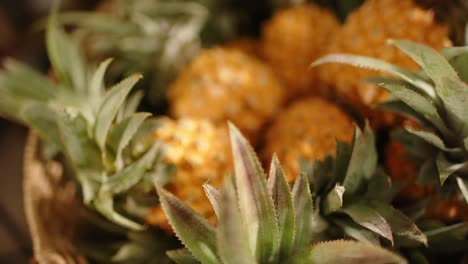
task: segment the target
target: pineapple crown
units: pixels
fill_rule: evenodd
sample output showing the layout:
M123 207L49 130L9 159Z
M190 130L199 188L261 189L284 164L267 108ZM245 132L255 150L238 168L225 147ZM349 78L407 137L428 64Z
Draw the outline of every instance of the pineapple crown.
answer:
M316 226L316 237L320 239L327 239L346 236L365 243L380 244L379 236L399 246L401 241L410 241L414 243L427 245L427 237L414 223L411 219L390 204L399 187L396 183L392 185L390 178L378 167L377 154L374 135L367 123L363 134L356 126L352 144L350 145L337 141L336 158L328 157L322 161L316 161L311 164L304 163L303 167L309 177L311 192L314 202L313 221Z
M182 0L137 0L112 0L115 7L107 12L68 12L60 15L60 20L64 23L76 26L89 56L93 59L111 56L118 58L117 64L112 67L112 76L119 77L123 74L134 72L143 72L147 80L145 84L151 87L148 91L148 97L153 104L161 103L168 85L176 75L200 50L202 44L215 43L232 35L235 30L234 15L222 8L223 6L219 1L205 0L186 1Z
M298 176L291 191L277 158L273 156L268 181L261 167L257 157L247 141L234 126L230 123L230 133L235 172L233 178L227 177L221 191L207 184L203 186L218 218L218 223L216 228L195 211L158 185L156 187L164 210L175 232L186 248L168 252L169 257L177 263L192 263L198 261L205 263L374 263L380 262L391 263L407 263L404 259L393 253L370 243L340 240L319 243L311 246L315 226L311 224L314 210L308 179L305 174Z
M418 153L425 162L422 166L421 175L423 182L434 182L434 178L438 179L437 187L443 185L442 194L451 194L458 188L468 203L468 109L467 105L468 99L468 74L466 63L468 56L468 47L453 47L445 48L441 54L429 47L406 40L391 40L390 42L413 59L422 69L416 73L378 59L347 54L341 54L329 55L314 62L312 66L333 62L344 63L386 72L399 78L398 80L378 77L368 80L377 83L392 94L395 98L380 105L382 107L406 115L420 124L424 128L420 131L407 126L404 133L398 133L403 142L411 143L410 150L414 153Z
M147 178L147 171L151 169L158 158L159 149L157 144L139 155L132 155L129 146L145 131L151 131L152 122L147 118L152 114L146 113L136 113L136 109L142 96L141 92L128 96L132 88L142 76L137 74L131 75L107 91L104 89L103 78L111 60L104 61L95 70L82 59L76 39L65 33L58 23L56 15L54 11L49 20L46 35L48 52L56 82L21 63L11 60L5 62L5 71L0 72L0 112L31 127L48 143L46 149L52 154L63 153L78 182L81 184L84 203L97 211L113 222L131 229L141 229L142 225L116 210L115 198L125 196L132 188L153 180Z

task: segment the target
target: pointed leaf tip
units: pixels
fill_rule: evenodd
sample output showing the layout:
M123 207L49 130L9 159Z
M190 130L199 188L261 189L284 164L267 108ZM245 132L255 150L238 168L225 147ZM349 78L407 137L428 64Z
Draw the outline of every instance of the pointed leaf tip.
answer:
M156 183L156 189L163 209L167 217L177 236L186 247L190 251L194 257L203 263L217 264L221 262L216 253L216 237L215 228L209 223L202 216L186 205L169 192L165 190Z
M294 210L291 192L278 158L274 153L271 163L268 181L268 188L272 196L276 211L277 221L279 229L280 249L280 257L289 256L292 250L294 244L295 226Z
M312 225L311 225L314 209L311 192L310 191L309 184L307 176L302 172L296 179L292 192L294 213L295 215L295 233L294 252L302 249L308 245L311 239L312 233Z
M110 127L117 114L120 107L123 103L131 90L138 81L142 78L142 74L133 74L122 81L109 90L106 95L102 103L99 108L94 129L95 139L101 149L104 149L105 144Z
M209 200L213 208L215 213L219 220L221 201L220 203L221 195L221 191L216 188L213 186L207 183L203 184L203 186L205 193L205 194Z
M233 124L229 122L230 136L231 140L232 156L234 161L235 179L238 195L240 212L248 231L248 240L251 250L256 253L257 258L259 262L269 262L276 257L279 249L279 232L272 198L268 189L265 175L258 159L253 149L249 144L247 140Z

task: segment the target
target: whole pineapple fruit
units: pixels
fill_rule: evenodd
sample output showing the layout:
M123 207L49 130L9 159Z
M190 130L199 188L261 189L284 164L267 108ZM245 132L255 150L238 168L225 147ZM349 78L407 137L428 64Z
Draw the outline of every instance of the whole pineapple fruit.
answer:
M295 5L278 11L264 26L262 32L262 40L261 45L264 59L272 66L276 74L282 78L287 89L287 96L291 98L306 94L322 94L326 92L317 84L317 77L314 70L309 70L309 64L314 60L324 55L325 48L329 43L330 36L337 34L339 27L339 23L332 13L313 4Z
M436 23L432 12L421 9L411 0L404 0L396 2L392 0L368 0L358 9L349 15L341 31L331 43L328 48L327 53L349 53L359 55L372 56L411 70L416 70L419 66L395 47L386 45L387 39L406 39L425 44L437 50L449 45L447 26ZM364 116L369 119L372 125L377 128L391 126L398 121L396 115L372 109L374 105L389 99L389 93L377 87L373 84L362 82L366 78L379 74L374 71L335 64L318 68L320 78L335 89L336 96L348 104L355 107Z
M265 161L271 158L272 154L276 153L283 166L289 181L293 180L300 171L300 160L322 160L328 155L333 155L335 151L337 139L344 142L351 142L353 135L353 127L351 119L341 110L335 105L323 99L313 97L295 102L278 115L267 132L265 142L265 147L263 151L263 157Z
M213 222L215 221L215 216L210 204L204 193L202 185L207 182L215 186L219 187L222 182L223 177L231 168L231 159L229 139L226 125L218 127L206 120L182 119L178 120L162 119L162 125L155 130L150 136L150 140L161 143L164 150L164 158L162 162L175 165L175 173L171 177L167 189L180 199L184 201L188 204L196 211ZM146 219L148 223L159 226L167 231L171 230L167 219L159 205L151 209Z
M224 124L228 119L238 126L253 141L259 130L276 112L282 103L283 93L280 83L268 66L236 49L224 48L214 48L204 51L194 59L169 88L168 97L170 104L170 113L177 118L187 117L208 119L217 124Z

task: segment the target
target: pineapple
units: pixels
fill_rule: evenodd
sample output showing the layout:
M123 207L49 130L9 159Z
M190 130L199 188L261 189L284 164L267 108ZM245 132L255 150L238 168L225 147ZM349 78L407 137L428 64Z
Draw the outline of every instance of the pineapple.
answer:
M402 0L397 3L393 0L368 0L359 8L349 15L340 33L336 35L336 39L328 46L327 53L348 53L375 57L412 70L416 70L418 65L408 58L400 51L394 47L386 45L386 41L391 38L406 39L423 43L438 50L451 44L448 38L448 30L446 26L436 23L432 12L421 9L410 0ZM330 86L334 87L336 96L345 103L352 106L364 116L369 119L373 127L380 128L392 126L401 120L394 114L373 109L374 105L389 99L389 92L379 89L373 83L366 83L362 80L377 73L367 69L359 69L338 65L328 65L319 68L319 74L321 79Z
M317 81L316 72L308 69L310 62L324 55L325 47L329 45L329 38L338 32L339 28L339 23L336 18L332 13L313 4L304 4L300 5L295 5L278 11L263 27L261 37L261 45L264 59L271 65L276 74L281 77L287 90L287 98L294 98L306 94L326 95L327 93Z
M234 179L225 179L223 188L219 190L209 185L204 186L218 218L218 223L215 227L195 211L158 185L156 187L163 207L175 232L186 248L167 252L169 256L177 263L343 263L407 263L403 258L387 250L368 243L340 240L318 243L311 246L316 226L312 225L314 208L307 178L304 174L297 177L293 189L290 189L277 159L273 159L268 180L262 170L255 154L238 130L231 126L230 133L235 171Z
M281 85L268 66L238 50L222 48L215 48L204 51L198 55L173 83L168 90L168 97L170 104L170 113L176 118L182 118L186 117L208 119L217 124L224 124L228 119L236 124L251 140L255 141L259 131L268 120L272 118L282 103L283 91Z
M166 102L165 94L169 85L177 75L200 51L202 46L210 46L231 37L236 30L236 18L233 10L222 1L214 0L171 1L161 0L103 0L96 11L65 13L60 15L64 22L77 29L78 36L82 38L82 44L88 58L94 62L98 62L108 57L112 57L117 59L110 71L108 79L115 81L122 76L132 72L142 72L146 78L138 85L146 89L147 93L145 98L152 106L159 107Z
M422 163L420 175L422 176L421 181L427 183L434 183L435 190L439 190L439 194L443 200L452 197L459 201L464 198L468 204L468 176L466 168L468 163L468 125L466 107L468 92L468 76L465 62L468 55L466 47L445 48L441 54L427 46L409 41L398 40L391 42L421 66L423 71L414 72L393 66L383 61L354 55L332 55L319 60L315 64L337 61L386 71L401 78L403 80L380 79L380 86L394 95L396 99L386 102L383 106L411 117L422 129L407 127L400 134L399 139L408 146L411 151L419 153L419 157Z
M266 133L265 146L262 155L265 161L270 158L273 153L277 153L278 157L283 163L286 174L289 181L294 180L300 169L300 160L323 160L326 156L334 154L336 146L336 139L349 143L352 139L353 127L351 119L341 110L335 105L323 99L316 97L295 101L282 112L280 113Z
M145 176L155 165L160 149L155 145L135 155L130 150L138 139L137 132L142 133L149 119L150 113L135 113L141 94L128 95L132 88L142 77L138 74L131 75L106 91L103 79L111 60L104 61L97 68L83 60L84 55L80 53L79 43L60 27L56 14L51 14L47 30L47 47L52 66L54 80L17 61L11 60L5 61L5 70L0 71L0 90L2 95L0 101L0 113L31 127L45 141L45 159L54 159L59 152L63 155L66 168L70 168L71 176L80 184L83 202L88 208L96 211L112 222L129 229L140 230L144 228L142 219L137 220L121 206L121 201L133 200L132 190L144 186L149 180Z
M161 124L149 137L150 142L155 142L163 144L164 156L162 162L175 165L175 173L170 178L167 189L177 197L187 203L196 211L208 219L213 223L215 222L215 215L205 195L202 187L203 183L208 182L214 186L220 187L224 176L231 170L231 160L229 142L227 127L217 127L208 121L204 120L199 120L183 119L175 121L174 120L164 119ZM165 216L162 211L160 205L150 210L146 218L147 222L153 225L157 225L170 232L170 227Z

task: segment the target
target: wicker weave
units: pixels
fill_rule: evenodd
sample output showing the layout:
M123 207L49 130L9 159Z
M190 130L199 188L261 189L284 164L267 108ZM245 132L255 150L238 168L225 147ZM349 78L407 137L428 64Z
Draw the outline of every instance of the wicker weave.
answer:
M57 263L63 264L82 263L87 263L85 259L78 254L72 243L73 239L74 229L78 213L81 207L76 198L76 188L73 182L63 180L63 170L61 164L55 161L44 161L39 158L38 151L40 148L40 141L35 133L31 131L27 141L24 154L24 176L23 187L25 212L32 239L34 255L32 262L44 264Z

